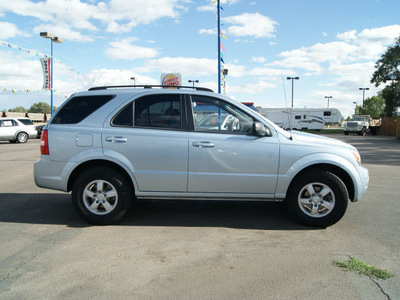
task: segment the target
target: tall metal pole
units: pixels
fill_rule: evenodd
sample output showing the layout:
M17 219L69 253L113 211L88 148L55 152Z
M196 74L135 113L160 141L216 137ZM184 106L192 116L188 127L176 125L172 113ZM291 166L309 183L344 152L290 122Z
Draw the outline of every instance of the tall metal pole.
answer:
M218 93L221 93L221 44L220 37L221 39L220 21L220 0L218 0L217 3L217 18L218 26L217 24L218 30Z
M292 83L292 104L291 106L293 109L294 105L294 78L291 79Z
M53 70L54 72L53 63L53 40L52 38L50 39L51 43L51 53L50 62L51 68L50 66L51 85L51 117L53 114Z

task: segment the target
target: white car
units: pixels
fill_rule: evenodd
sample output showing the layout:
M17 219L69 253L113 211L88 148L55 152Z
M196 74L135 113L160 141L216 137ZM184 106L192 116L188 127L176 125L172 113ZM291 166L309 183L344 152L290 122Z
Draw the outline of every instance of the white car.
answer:
M0 141L9 141L12 143L18 142L19 143L26 143L29 138L37 138L37 131L32 121L28 118L18 118L2 117L0 120Z

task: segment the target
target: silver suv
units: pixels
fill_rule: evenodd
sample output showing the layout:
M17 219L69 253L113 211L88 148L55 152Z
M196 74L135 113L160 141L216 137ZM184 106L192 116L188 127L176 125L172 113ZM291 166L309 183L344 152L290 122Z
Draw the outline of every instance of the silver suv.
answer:
M0 141L9 141L12 143L26 143L29 138L37 138L37 131L33 122L28 118L20 118L2 117L0 120Z
M115 223L125 216L135 199L189 199L216 200L284 201L289 211L298 221L309 226L326 227L339 221L345 213L349 200L353 202L359 201L367 189L369 178L367 169L362 167L359 153L353 146L336 140L299 132L286 132L251 109L226 97L201 88L158 89L153 86L131 87L114 86L93 88L73 95L60 107L43 130L41 141L41 159L34 163L35 182L39 187L72 192L73 207L79 215L87 221L96 224L106 224ZM211 122L202 122L208 116ZM228 115L230 122L224 122Z

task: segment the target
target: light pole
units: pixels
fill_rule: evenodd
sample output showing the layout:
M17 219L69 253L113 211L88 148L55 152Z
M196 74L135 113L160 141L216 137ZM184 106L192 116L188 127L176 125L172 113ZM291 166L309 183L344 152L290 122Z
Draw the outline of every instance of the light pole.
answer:
M195 83L199 83L199 80L188 80L188 83L193 83L193 90L195 86Z
M292 107L291 105L292 109L294 105L294 80L299 80L299 77L287 77L287 80L292 80Z
M363 91L363 97L362 108L364 111L364 104L365 94L365 90L369 90L369 88L360 88L358 89Z
M51 116L53 113L53 74L54 70L53 63L53 42L58 43L63 43L63 42L62 38L58 37L54 37L53 34L52 34L48 32L40 32L40 36L45 38L49 38L51 41L51 48L50 67L50 80L51 100Z
M135 82L136 78L134 77L129 78L132 80L133 80L134 84L135 87Z
M327 97L328 102L327 106L329 109L329 100L333 98L333 96L325 96L326 99Z
M354 105L355 103L355 114L357 114L357 102L353 102Z

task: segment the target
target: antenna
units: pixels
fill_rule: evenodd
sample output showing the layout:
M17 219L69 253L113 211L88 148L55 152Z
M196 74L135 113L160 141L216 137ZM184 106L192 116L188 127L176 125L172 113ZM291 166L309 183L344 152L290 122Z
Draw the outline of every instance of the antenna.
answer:
M292 126L291 122L292 118L291 117L292 111L286 116L288 116L289 130L290 136L290 140L293 140L292 133L291 124ZM285 101L286 110L288 111L289 109L288 110L287 98L285 89L285 85L284 82L285 84L283 73L282 75L282 79L283 89Z

